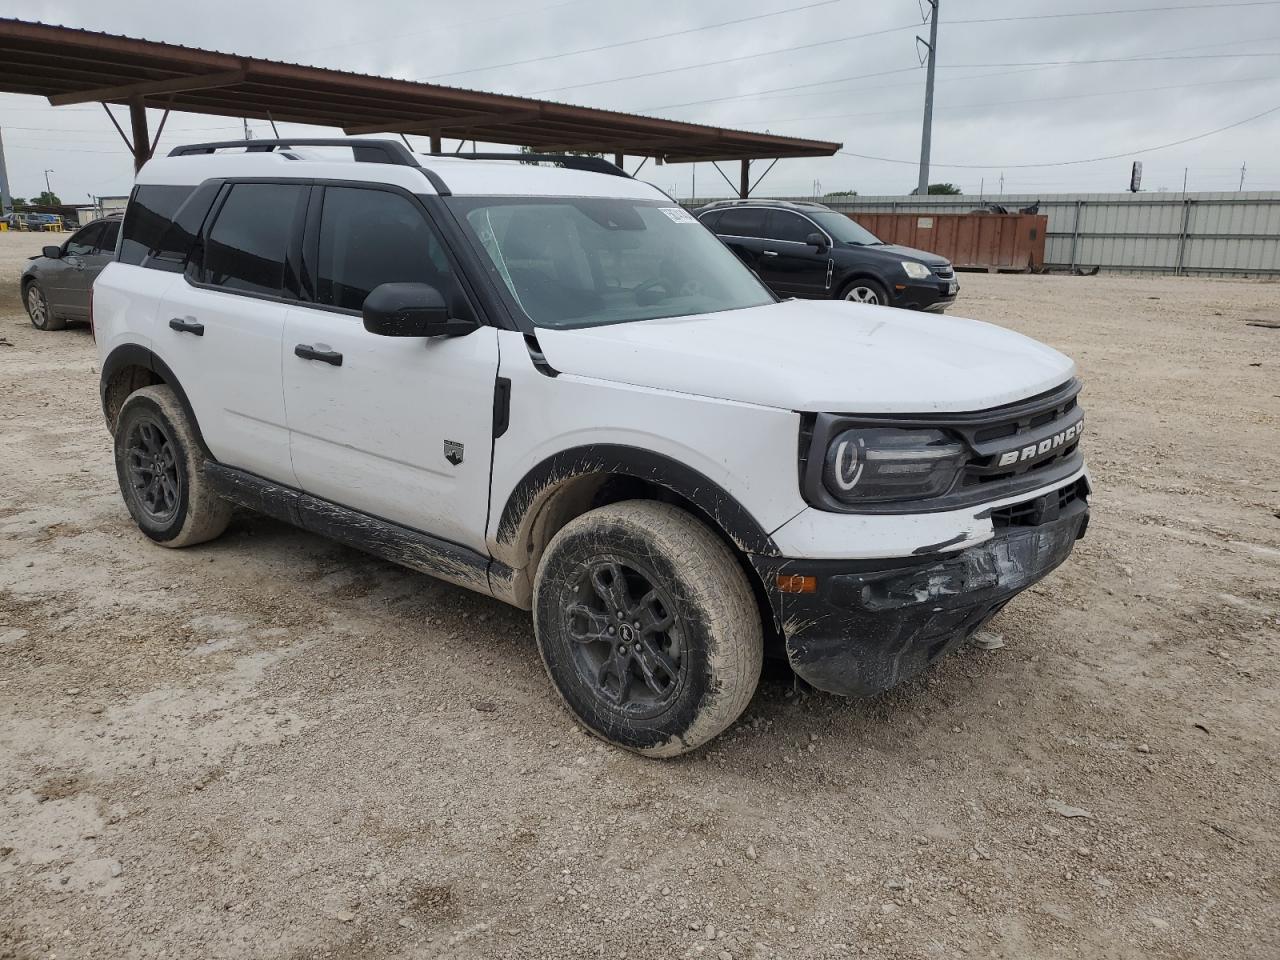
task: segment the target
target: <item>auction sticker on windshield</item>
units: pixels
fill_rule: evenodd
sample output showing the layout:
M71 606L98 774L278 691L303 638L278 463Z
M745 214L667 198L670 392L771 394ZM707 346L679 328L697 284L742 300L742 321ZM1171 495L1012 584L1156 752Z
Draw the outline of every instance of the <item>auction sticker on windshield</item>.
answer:
M664 207L659 209L669 218L674 222L679 223L694 223L698 222L694 216L684 209L680 207Z

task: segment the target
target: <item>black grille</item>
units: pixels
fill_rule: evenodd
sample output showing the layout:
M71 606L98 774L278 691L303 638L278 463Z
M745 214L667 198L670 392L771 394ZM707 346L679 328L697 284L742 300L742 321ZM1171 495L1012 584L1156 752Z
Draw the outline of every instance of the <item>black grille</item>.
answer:
M996 484L1044 471L1055 472L1070 462L1082 461L1078 440L1083 427L1083 415L1076 402L1080 384L1074 383L1044 396L1009 407L1007 413L991 411L986 422L960 429L973 452L961 478L961 486Z
M940 278L949 280L954 278L955 274L953 268L949 266L946 267L934 268L935 275Z
M1033 499L993 510L990 517L996 530L1012 527L1037 526L1057 519L1073 504L1087 500L1088 490L1087 482L1083 478L1050 493Z

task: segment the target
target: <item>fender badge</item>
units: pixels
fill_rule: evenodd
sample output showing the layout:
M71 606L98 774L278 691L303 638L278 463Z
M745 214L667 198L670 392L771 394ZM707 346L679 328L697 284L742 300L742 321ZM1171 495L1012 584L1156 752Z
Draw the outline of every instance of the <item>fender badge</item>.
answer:
M443 450L445 459L453 465L457 466L461 464L464 458L464 444L447 439L443 441Z

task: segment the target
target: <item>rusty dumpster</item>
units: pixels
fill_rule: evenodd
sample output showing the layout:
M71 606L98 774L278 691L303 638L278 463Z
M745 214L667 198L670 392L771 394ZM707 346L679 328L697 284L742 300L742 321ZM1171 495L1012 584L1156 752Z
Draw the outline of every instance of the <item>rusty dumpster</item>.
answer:
M1047 216L1039 214L1005 214L983 213L949 214L858 213L846 214L885 242L904 245L945 256L959 269L976 269L1022 271L1042 268L1044 262Z

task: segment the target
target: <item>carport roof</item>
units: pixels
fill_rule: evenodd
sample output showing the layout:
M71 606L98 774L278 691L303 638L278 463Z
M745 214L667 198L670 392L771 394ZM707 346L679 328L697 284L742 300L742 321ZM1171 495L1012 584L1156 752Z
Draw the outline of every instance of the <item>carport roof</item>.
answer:
M141 104L151 108L337 127L352 135L379 132L407 133L530 146L542 152L584 151L658 157L669 162L834 155L842 144L734 130L546 101L260 59L85 30L5 18L0 20L0 90L47 97L54 106L87 102Z

